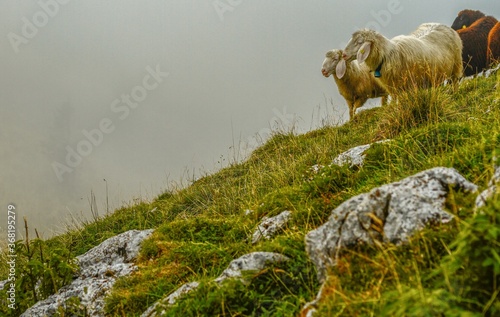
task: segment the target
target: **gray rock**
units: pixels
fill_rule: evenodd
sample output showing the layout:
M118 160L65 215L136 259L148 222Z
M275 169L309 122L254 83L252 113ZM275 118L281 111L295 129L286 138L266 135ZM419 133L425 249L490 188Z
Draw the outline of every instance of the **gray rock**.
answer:
M350 164L351 168L353 166L362 166L363 164L365 155L363 155L366 150L372 145L370 144L365 144L367 145L363 145L352 148L340 154L333 160L333 164L340 166L347 165L345 164Z
M54 315L58 307L64 305L65 301L72 297L79 297L82 305L86 308L90 316L103 316L104 299L118 277L130 274L136 268L132 260L135 259L140 249L140 245L143 240L150 236L153 230L131 230L106 240L86 253L76 258L77 262L80 267L80 271L76 279L69 285L62 288L55 294L42 301L39 302L24 312L21 316L27 317L36 316L50 316Z
M215 282L219 283L219 284L229 278L242 278L242 271L255 271L264 269L267 264L279 262L286 261L290 258L277 253L267 252L252 252L232 261L229 265L227 269L222 272L220 276L215 279Z
M185 294L190 292L195 289L198 288L199 284L198 282L192 282L184 284L174 292L171 294L166 298L166 302L170 305L174 305L178 298Z
M291 216L291 211L285 211L274 217L269 218L265 217L263 219L255 231L252 236L252 244L256 243L263 239L269 239L273 237L276 233L284 228L288 222Z
M475 202L476 208L479 208L485 206L486 202L491 198L492 198L494 194L498 192L498 188L497 184L500 183L500 166L495 167L495 172L491 180L490 180L488 184L488 188L479 194Z
M194 290L199 287L199 282L191 282L184 284L175 291L165 298L157 302L146 310L140 317L153 317L157 316L156 312L158 307L164 308L160 314L160 316L164 315L166 311L165 310L167 306L175 304L178 298L179 298L183 295L188 293Z
M320 164L316 164L311 167L310 168L310 173L314 174L318 174L324 167L324 166Z
M322 283L325 278L327 268L335 265L338 253L341 248L351 246L361 242L372 243L374 238L380 240L397 244L406 241L416 230L420 230L429 222L447 223L454 217L442 209L447 195L449 186L469 192L477 191L477 186L469 182L464 178L453 168L437 167L417 174L399 181L376 188L369 192L351 198L340 205L333 211L328 221L318 228L308 233L305 238L307 253L317 268L318 278Z
M489 69L485 70L482 74L484 74L483 76L487 78L496 73L500 68L500 64L498 65L494 68Z
M316 315L316 309L312 308L308 310L306 316L304 317L313 317L314 315L315 313Z
M462 83L466 81L471 80L477 77L483 77L487 78L496 73L500 68L500 64L494 68L488 69L481 72L477 74L472 75L465 77L462 78L459 83L461 84Z
M8 280L2 280L4 281L0 281L0 290L3 290L5 286L8 282Z
M237 259L232 261L224 271L214 281L219 284L230 278L242 278L242 271L256 271L264 269L268 264L290 260L289 258L278 253L264 252L254 252L242 256ZM173 305L179 297L195 289L200 285L196 282L191 282L183 285L167 297L157 302L147 309L140 317L157 317L156 311L161 307L166 309L169 305ZM166 312L163 310L159 315L160 317Z
M245 217L246 216L250 215L254 213L254 211L250 209L246 209L244 212Z
M357 166L361 167L364 163L365 156L364 152L371 147L372 144L367 144L352 148L340 154L333 160L332 164L340 166L347 165L345 164L350 164L350 167ZM383 140L374 143L385 143L391 140Z
M315 175L317 175L321 173L325 167L324 165L319 164L315 164L309 168L307 172L303 177L305 181L311 181L314 179Z
M302 309L300 316L311 317L315 315L317 311L316 309L319 302L323 296L323 294L326 283L323 283L320 288L315 299L313 301L306 303Z

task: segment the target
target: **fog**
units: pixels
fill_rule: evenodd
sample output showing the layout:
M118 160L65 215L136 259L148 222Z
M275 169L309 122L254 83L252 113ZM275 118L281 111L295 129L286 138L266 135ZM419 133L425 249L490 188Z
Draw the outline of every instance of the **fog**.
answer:
M347 117L347 108L331 78L323 78L320 71L325 51L334 48L342 48L356 29L364 27L376 28L388 37L408 33L424 22L440 22L450 26L459 11L466 8L476 9L500 18L500 6L492 1L411 1L407 0L351 1L182 0L117 1L22 0L0 2L0 83L1 91L0 118L1 206L0 228L5 229L7 204L15 204L20 235L23 217L45 237L61 232L72 218L90 217L89 198L93 191L100 214L138 200L150 200L170 186L187 185L190 180L242 159L275 129L294 129L295 133L303 133L326 123L340 123Z

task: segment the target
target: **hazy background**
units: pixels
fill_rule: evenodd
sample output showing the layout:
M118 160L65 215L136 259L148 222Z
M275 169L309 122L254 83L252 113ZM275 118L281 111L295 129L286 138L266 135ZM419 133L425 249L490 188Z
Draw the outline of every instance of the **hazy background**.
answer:
M388 37L408 33L424 22L439 22L450 25L459 11L466 8L477 9L500 19L500 7L496 1L454 1L444 0L422 1L385 1L202 0L106 0L67 1L44 21L42 6L56 0L26 1L0 1L0 174L1 228L5 228L7 203L16 203L19 218L27 217L31 227L36 227L46 237L61 231L71 215L89 217L89 191L95 192L99 213L104 214L107 184L111 210L138 199L152 199L174 182L187 184L192 177L212 172L234 160L244 158L245 152L258 145L256 133L265 139L273 125L288 128L295 122L295 132L301 133L320 126L323 121L336 122L344 119L347 108L331 78L324 79L319 71L326 50L345 46L353 31L362 27L377 27ZM65 164L69 147L75 150L85 137L81 131L96 129L105 117L115 128L75 166L58 178L53 167L55 162ZM147 66L155 70L157 66L168 75L124 119L110 107L114 100L142 85ZM23 36L23 30L32 37L17 46L12 44L13 35ZM35 21L40 26L33 37L27 24ZM17 221L21 230L22 220Z

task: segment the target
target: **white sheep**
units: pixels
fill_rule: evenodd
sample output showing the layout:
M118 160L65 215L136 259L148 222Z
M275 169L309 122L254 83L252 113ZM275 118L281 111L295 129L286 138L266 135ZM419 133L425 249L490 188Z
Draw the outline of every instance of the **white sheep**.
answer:
M364 63L385 86L391 95L398 91L413 88L436 86L440 84L446 79L451 79L455 84L462 75L462 42L456 31L447 26L436 23L426 23L421 25L411 35L402 35L388 39L376 31L365 29L355 32L344 50L343 59L348 60L357 59L359 63Z
M326 57L323 63L321 72L326 77L332 75L337 85L339 93L344 97L348 105L350 119L352 119L357 109L363 106L367 99L372 98L382 97L382 104L385 104L387 100L387 91L375 77L369 73L369 68L365 65L359 65L357 61L347 62L342 58L343 54L342 50L334 49L326 53Z

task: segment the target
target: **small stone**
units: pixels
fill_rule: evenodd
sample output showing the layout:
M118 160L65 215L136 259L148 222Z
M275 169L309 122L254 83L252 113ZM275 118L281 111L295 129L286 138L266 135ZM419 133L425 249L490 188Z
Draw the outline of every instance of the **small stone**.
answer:
M288 222L291 216L291 211L285 211L274 217L269 218L265 217L258 226L252 236L252 244L259 242L262 238L267 239L271 238L278 232L284 228Z
M264 252L254 252L242 256L239 258L232 261L219 277L214 280L217 283L221 283L230 278L242 278L242 271L258 271L264 269L268 264L290 260L289 258L278 253ZM192 282L183 285L167 297L157 302L147 309L140 317L157 317L156 311L158 310L158 306L166 308L170 305L173 305L179 297L195 289L200 285L196 282ZM162 311L159 316L161 316L166 312ZM243 279L242 282L246 283Z
M0 281L0 290L3 290L5 286L8 282L8 280L2 280L4 281Z
M494 196L498 191L498 185L496 185L500 183L500 166L496 166L494 174L491 180L489 181L487 189L480 193L476 199L475 204L476 208L480 208L486 205L486 202Z
M199 282L191 282L184 284L175 291L165 298L160 301L158 301L153 305L146 310L140 317L157 317L156 311L158 306L165 307L172 305L181 297L186 294L194 290L199 287ZM160 313L160 316L164 314L165 310Z
M370 148L372 144L367 144L352 148L340 154L333 160L332 164L342 166L350 163L350 167L357 166L361 167L364 163L365 156L364 152ZM382 140L374 143L383 143L388 142L391 140Z
M290 258L277 253L267 252L254 252L242 256L239 258L232 261L226 269L222 272L220 276L215 279L215 282L220 283L224 281L229 278L242 278L242 271L256 271L264 269L268 264L285 261L286 261Z

